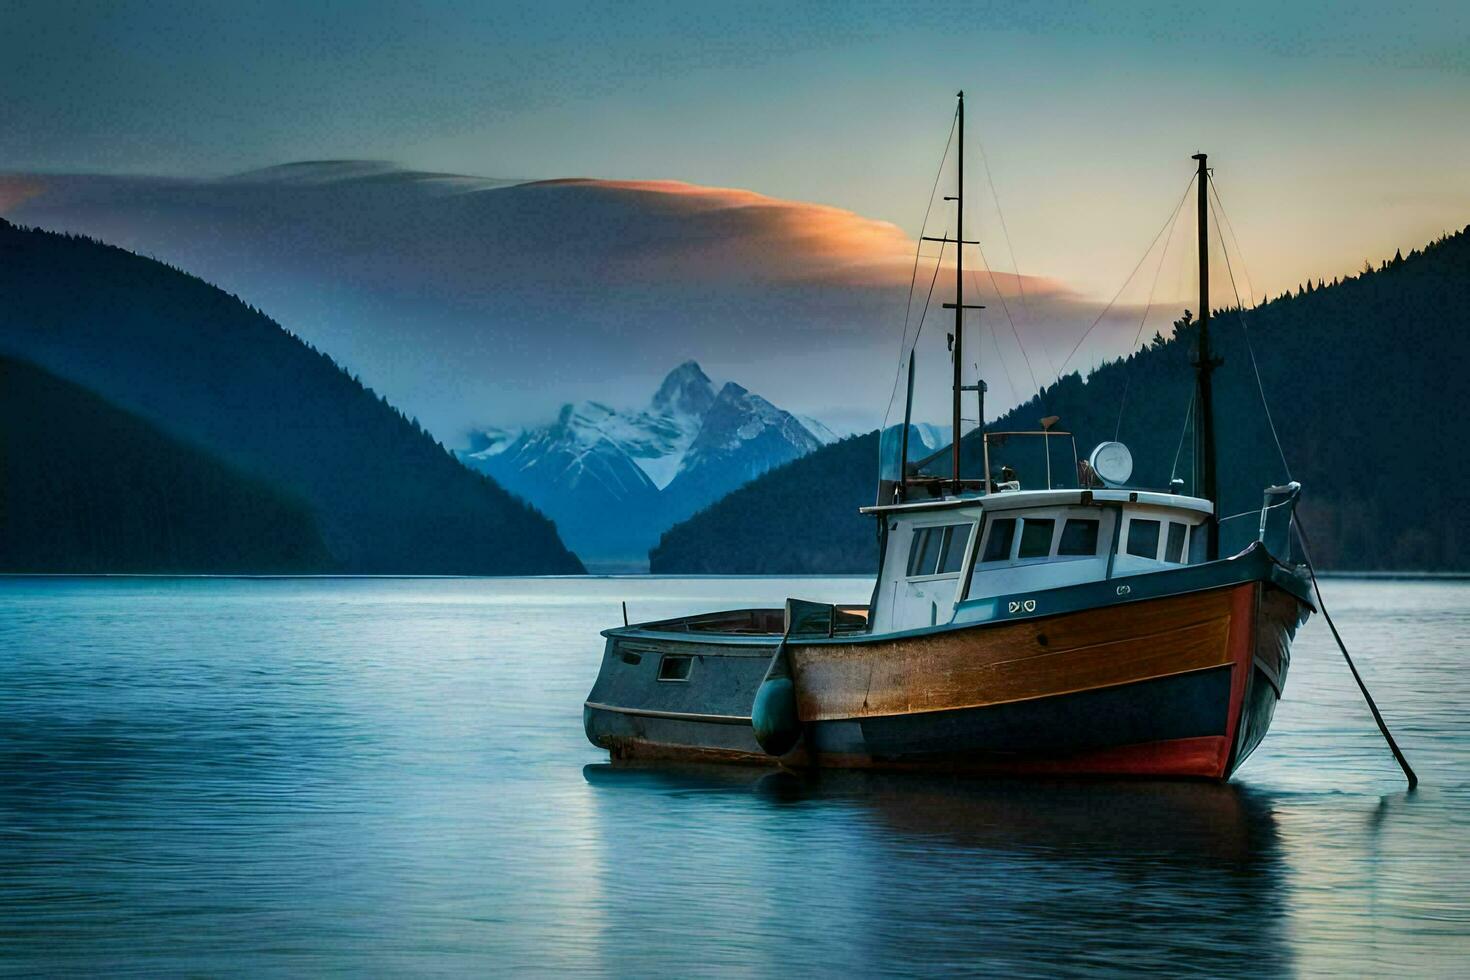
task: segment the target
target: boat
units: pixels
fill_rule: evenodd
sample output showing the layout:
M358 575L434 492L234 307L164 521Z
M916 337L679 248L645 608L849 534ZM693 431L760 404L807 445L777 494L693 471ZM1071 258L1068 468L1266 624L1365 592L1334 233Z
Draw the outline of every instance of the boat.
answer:
M984 383L963 384L964 299L964 101L959 93L955 237L930 239L955 246L953 359L951 440L938 454L909 462L915 362L911 355L897 476L879 481L878 502L861 510L875 521L880 564L868 603L843 605L788 599L783 608L734 609L608 628L599 674L583 706L586 737L617 761L653 759L852 769L935 770L978 774L1153 777L1227 780L1262 742L1286 683L1293 635L1315 609L1309 568L1294 556L1293 520L1301 488L1298 483L1263 488L1256 539L1236 554L1220 557L1212 373L1221 362L1211 353L1208 293L1207 156L1197 153L1200 308L1195 356L1193 494L1177 478L1167 487L1131 486L1132 454L1119 442L1105 442L1081 460L1072 436L1048 417L1035 432L962 431L961 396L975 391L983 413ZM1039 446L1046 460L1043 473L1012 468L1021 446ZM982 473L965 475L961 463L978 445ZM922 465L948 455L948 473L925 475ZM1057 451L1070 452L1070 463L1052 467Z

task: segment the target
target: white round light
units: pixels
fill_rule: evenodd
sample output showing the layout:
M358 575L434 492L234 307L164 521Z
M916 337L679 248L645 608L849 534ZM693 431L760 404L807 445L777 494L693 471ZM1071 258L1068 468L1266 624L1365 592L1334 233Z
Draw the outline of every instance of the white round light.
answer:
M1133 467L1132 453L1121 442L1109 441L1098 445L1092 452L1088 461L1092 469L1105 484L1111 487L1123 486L1131 475Z

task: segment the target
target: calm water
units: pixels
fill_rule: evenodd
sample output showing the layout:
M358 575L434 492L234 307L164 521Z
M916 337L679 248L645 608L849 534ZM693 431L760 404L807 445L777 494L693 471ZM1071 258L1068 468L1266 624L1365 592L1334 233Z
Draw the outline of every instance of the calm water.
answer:
M1091 968L1220 974L1470 974L1470 585L1324 582L1339 624L1424 783L1409 796L1319 618L1299 637L1290 684L1272 734L1231 785L1012 783L836 776L812 780L740 770L612 769L581 733L581 706L601 656L597 629L616 623L625 597L635 619L783 598L866 599L859 580L16 580L0 581L0 971L503 973L673 974L1053 973Z

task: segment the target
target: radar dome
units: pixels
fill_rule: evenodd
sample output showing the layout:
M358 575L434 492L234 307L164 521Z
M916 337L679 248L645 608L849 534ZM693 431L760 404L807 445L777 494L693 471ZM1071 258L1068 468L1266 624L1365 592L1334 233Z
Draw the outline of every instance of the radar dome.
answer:
M1131 453L1126 446L1119 442L1111 441L1099 444L1090 454L1088 462L1095 474L1109 487L1119 487L1125 484L1132 472L1133 464Z

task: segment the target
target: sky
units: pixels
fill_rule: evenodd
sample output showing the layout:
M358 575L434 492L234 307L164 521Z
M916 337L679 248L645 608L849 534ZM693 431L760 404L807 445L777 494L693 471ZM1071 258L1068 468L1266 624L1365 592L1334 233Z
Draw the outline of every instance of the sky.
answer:
M1094 304L1114 295L1176 205L1200 149L1208 152L1254 296L1356 269L1470 222L1470 4L1238 3L1209 10L1195 4L846 3L695 4L291 3L78 3L6 0L0 17L0 172L215 178L298 160L387 160L408 169L526 180L583 177L620 181L676 181L828 207L895 228L905 243L918 233L959 87L968 92L968 234L980 238L996 268L1041 279Z

